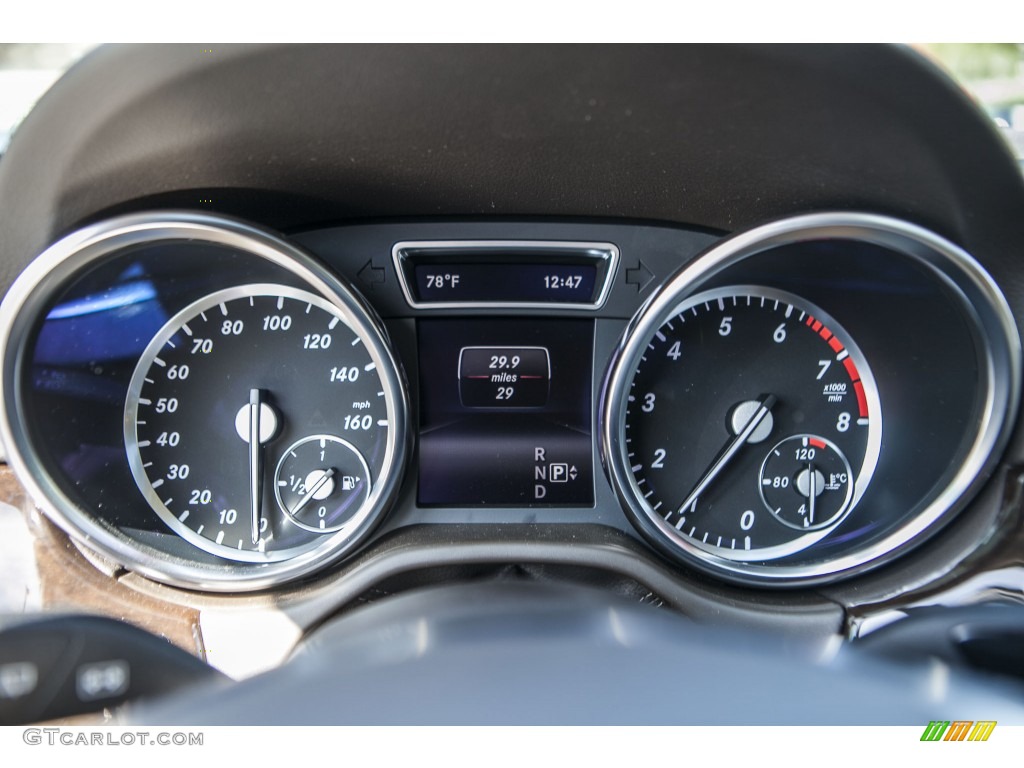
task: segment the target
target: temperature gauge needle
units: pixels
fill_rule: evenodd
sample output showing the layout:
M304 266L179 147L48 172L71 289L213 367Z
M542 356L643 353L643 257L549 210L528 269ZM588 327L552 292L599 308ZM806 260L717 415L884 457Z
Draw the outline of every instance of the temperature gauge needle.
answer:
M808 521L810 525L814 525L815 509L815 501L817 493L816 482L816 473L813 464L808 464L807 468L808 474L808 489L809 511L809 517Z
M761 395L754 411L747 421L738 432L724 447L716 457L701 479L692 490L678 509L679 514L683 514L718 476L770 412L777 400L773 394Z
M308 490L304 494L296 505L290 512L291 516L296 516L315 496L325 484L329 482L335 473L334 468L328 468L316 483Z
M251 538L254 545L258 543L262 517L262 501L263 491L262 484L261 439L261 418L262 402L261 391L257 388L251 388L250 393L249 406L249 468L250 490L251 524Z

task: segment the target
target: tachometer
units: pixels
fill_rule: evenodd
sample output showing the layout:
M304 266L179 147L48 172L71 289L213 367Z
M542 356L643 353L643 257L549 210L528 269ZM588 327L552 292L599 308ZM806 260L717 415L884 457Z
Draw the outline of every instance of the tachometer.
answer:
M668 557L744 585L806 586L845 579L885 565L952 522L987 476L1005 440L1019 385L1019 340L1005 299L970 254L932 233L898 220L857 213L822 213L773 222L723 240L674 274L648 298L626 327L604 382L600 415L604 465L625 512L639 532Z
M645 513L669 534L670 540L717 561L754 562L776 560L800 551L826 536L851 513L870 482L878 458L882 420L878 395L868 363L847 333L819 308L790 293L757 286L735 286L706 291L682 301L654 333L632 373L624 416L625 447L632 485Z

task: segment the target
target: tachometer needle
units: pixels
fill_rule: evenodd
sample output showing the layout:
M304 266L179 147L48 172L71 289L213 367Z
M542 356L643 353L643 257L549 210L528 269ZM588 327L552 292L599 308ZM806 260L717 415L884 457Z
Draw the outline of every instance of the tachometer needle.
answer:
M257 388L252 388L250 392L249 405L249 465L251 520L251 538L254 545L258 543L262 518L262 479L261 444L260 437L261 433L260 424L262 405L261 391Z
M692 490L678 509L678 514L684 514L704 491L717 477L769 413L776 402L776 397L771 394L761 396L753 413L734 438L729 441L719 453L701 479Z
M335 473L334 468L329 468L324 473L319 480L308 490L304 494L294 508L290 511L290 515L295 516L309 503L326 483L332 478Z

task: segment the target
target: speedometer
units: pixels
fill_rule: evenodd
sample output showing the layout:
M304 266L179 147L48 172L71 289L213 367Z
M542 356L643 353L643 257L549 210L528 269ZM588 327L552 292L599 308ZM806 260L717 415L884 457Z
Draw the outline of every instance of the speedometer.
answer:
M367 541L396 500L410 442L406 382L383 320L352 286L300 248L272 233L232 219L185 212L161 212L115 218L72 234L49 249L25 277L27 318L45 317L42 330L17 331L45 353L33 359L23 383L31 401L12 412L40 441L58 444L39 451L26 436L24 457L44 488L35 488L51 518L91 550L150 579L190 589L234 591L266 589L323 569ZM45 384L44 402L34 399L37 365L58 373L55 388Z
M319 296L283 285L255 284L225 289L193 303L174 316L147 346L131 380L125 414L125 441L131 472L150 507L170 528L201 549L231 560L259 562L286 559L320 542L322 536L356 525L370 510L368 503L376 479L382 474L390 430L386 394L368 339L348 325L338 309Z

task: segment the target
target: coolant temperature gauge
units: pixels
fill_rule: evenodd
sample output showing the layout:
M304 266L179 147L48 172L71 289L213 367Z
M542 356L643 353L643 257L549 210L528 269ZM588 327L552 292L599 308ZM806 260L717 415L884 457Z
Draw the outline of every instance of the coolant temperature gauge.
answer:
M278 505L291 522L303 529L319 533L329 533L339 530L361 506L369 494L371 482L367 465L361 454L349 442L332 435L312 435L299 440L286 450L278 464L275 476L275 488Z
M836 524L848 510L853 493L853 479L850 465L841 450L832 442L819 436L803 434L790 437L780 442L769 452L762 465L759 480L762 500L774 517L783 524L804 531L820 530Z

